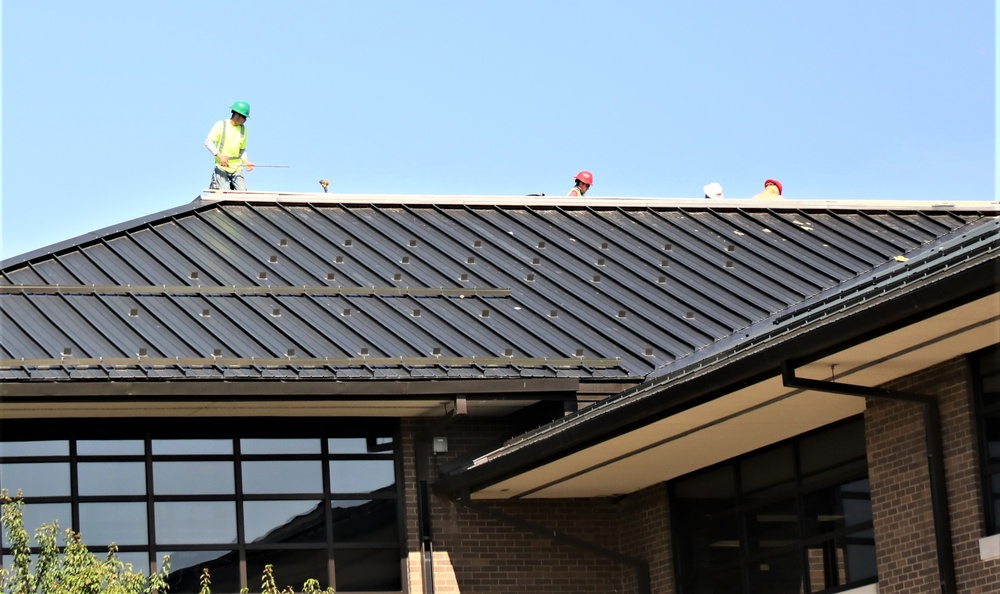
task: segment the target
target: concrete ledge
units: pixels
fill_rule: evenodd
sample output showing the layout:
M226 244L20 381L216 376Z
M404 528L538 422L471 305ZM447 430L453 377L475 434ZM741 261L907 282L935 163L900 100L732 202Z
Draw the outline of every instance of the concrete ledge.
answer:
M877 584L873 584L842 592L841 594L878 594L878 589Z
M979 542L980 557L982 561L1000 559L1000 534L998 534L980 539Z

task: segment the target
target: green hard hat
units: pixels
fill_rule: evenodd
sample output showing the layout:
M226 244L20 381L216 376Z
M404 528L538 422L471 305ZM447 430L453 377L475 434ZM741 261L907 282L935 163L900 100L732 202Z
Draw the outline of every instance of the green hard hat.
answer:
M248 103L244 101L236 101L232 106L230 110L244 116L245 117L249 117L250 111L250 107Z

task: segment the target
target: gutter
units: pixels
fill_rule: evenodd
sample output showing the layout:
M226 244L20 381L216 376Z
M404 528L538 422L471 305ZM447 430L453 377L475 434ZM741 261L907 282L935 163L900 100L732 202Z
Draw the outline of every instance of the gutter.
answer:
M931 502L934 526L940 590L942 594L957 594L957 589L950 520L947 497L944 462L944 453L939 406L937 400L931 396L858 385L796 377L794 365L787 361L782 364L783 385L787 387L881 400L898 401L921 404L923 412L924 433L929 475Z

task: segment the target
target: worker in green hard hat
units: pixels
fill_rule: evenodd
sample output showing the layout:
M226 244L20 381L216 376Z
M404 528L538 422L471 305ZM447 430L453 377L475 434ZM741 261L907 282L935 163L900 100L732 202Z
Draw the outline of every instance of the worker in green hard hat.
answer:
M231 105L231 117L215 123L204 144L215 157L215 166L210 188L216 190L226 190L247 191L242 169L252 171L255 167L246 154L246 134L245 123L250 113L250 105L244 101L238 101Z

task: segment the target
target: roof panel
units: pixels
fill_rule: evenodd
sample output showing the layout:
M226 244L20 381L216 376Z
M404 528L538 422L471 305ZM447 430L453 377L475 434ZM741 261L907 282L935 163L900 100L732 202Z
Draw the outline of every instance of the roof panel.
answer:
M153 378L186 377L281 377L477 377L492 375L642 378L658 365L687 355L913 249L996 210L913 208L888 209L830 205L605 200L571 203L558 199L428 200L403 197L366 201L311 195L267 200L248 193L213 202L205 200L108 231L4 267L0 290L0 346L6 359L48 359L61 368L67 347L74 357L134 357L141 347L148 357L165 359L153 366L125 364L83 374L106 378L114 373ZM353 358L382 361L378 371L342 363ZM288 359L288 364L257 366L238 358ZM406 360L437 357L449 364L414 366ZM299 368L303 361L327 358L341 362ZM16 283L44 286L38 290L9 288ZM589 365L587 360L616 361L620 365ZM189 362L199 360L208 364L198 370ZM461 363L474 357L488 365ZM59 293L42 289L59 283ZM4 377L21 377L8 368Z

